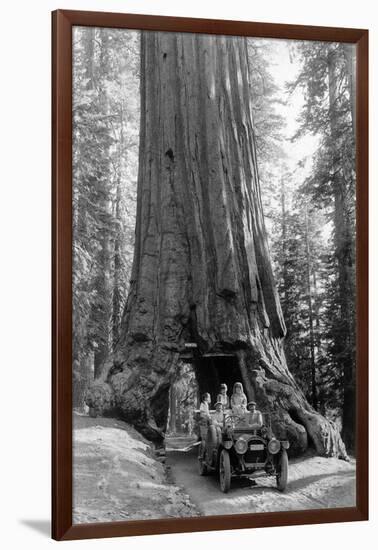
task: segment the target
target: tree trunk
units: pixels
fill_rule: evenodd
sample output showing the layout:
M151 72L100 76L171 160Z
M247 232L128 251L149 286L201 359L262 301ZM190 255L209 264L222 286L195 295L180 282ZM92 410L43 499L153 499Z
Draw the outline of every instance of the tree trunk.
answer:
M316 411L317 409L317 398L316 375L315 349L314 326L313 305L311 283L311 260L309 240L308 208L307 202L305 205L305 242L306 264L306 275L307 291L308 313L309 324L310 342L311 375L311 397L312 405Z
M281 273L282 281L280 286L281 294L281 305L283 312L283 316L287 324L288 314L288 290L291 286L288 279L287 258L288 254L287 229L288 225L287 220L287 215L286 202L287 196L285 178L283 172L280 179L281 205L281 216L280 220L281 230L280 254L278 258L279 265L281 266ZM286 325L287 331L286 338L285 355L289 366L292 362L292 345L288 345L291 336L290 326Z
M249 399L254 395L261 410L271 412L276 436L290 439L293 452L303 452L311 441L319 453L326 455L345 455L345 449L335 426L313 410L296 384L287 367L282 346L285 327L272 271L262 210L253 133L246 43L245 39L185 34L147 32L141 35L141 126L135 250L130 290L122 321L119 341L112 366L102 378L101 412L115 414L132 423L149 438L161 442L166 428L170 385L177 369L181 350L186 342L196 343L195 368L200 392L216 393L216 375L230 386L237 380L244 380ZM87 398L95 408L98 386ZM212 367L205 355L213 357Z
M172 433L176 432L176 389L174 384L173 383L170 387L169 396L170 400L169 417L170 423L169 421L170 432Z
M122 313L122 301L121 278L121 270L122 266L121 253L121 242L122 236L120 232L121 224L121 201L122 197L121 184L120 163L119 165L119 172L117 178L117 180L115 214L115 219L117 223L117 231L115 235L114 254L113 299L112 309L113 307L112 316L112 329L113 337L112 335L113 348L114 350L115 345L118 340ZM121 139L123 135L123 133L121 129Z
M315 334L316 334L315 342L316 341L317 356L319 357L321 353L322 340L321 337L320 318L319 314L318 291L317 275L317 271L315 266L313 266L312 276L313 282L314 294L315 300L314 309L314 313L316 330Z
M176 432L178 433L182 433L182 414L181 407L180 392L177 392L176 397Z

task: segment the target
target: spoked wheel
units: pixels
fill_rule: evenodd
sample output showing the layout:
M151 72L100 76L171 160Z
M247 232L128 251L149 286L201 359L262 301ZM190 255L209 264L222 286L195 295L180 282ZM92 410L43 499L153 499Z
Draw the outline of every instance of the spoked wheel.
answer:
M219 478L221 491L225 493L229 491L231 483L231 470L230 459L229 454L227 450L223 449L221 452L219 462Z
M199 475L203 476L207 475L208 471L208 469L205 460L205 451L203 443L202 442L199 448L198 461L198 467Z
M288 477L288 460L287 451L283 448L279 461L277 479L277 489L282 492L286 489Z

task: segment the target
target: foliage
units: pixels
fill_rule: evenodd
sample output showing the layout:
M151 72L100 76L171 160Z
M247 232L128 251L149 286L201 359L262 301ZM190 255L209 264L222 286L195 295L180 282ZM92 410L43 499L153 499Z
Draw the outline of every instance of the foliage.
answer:
M250 89L256 148L260 182L261 187L271 192L268 198L272 198L276 174L281 168L286 156L283 144L284 137L282 131L285 125L283 117L276 107L283 102L282 92L276 83L273 77L270 63L271 53L274 47L270 41L258 39L248 39L247 43L250 80ZM271 204L267 200L264 205L265 214L269 213Z
M73 336L74 374L76 393L76 406L82 405L84 391L88 378L100 374L103 363L111 351L117 337L117 330L128 289L134 242L134 236L139 120L138 90L139 86L138 33L110 29L84 28L77 27L74 33L73 49L74 53L73 124L73 302Z
M289 366L309 400L323 413L341 420L352 405L345 386L347 379L349 388L354 387L355 349L354 326L355 292L355 168L355 147L353 125L353 77L347 62L350 52L345 45L306 41L291 47L291 54L299 66L297 78L287 84L288 101L299 88L303 98L303 106L297 122L297 130L292 137L293 147L308 133L316 136L318 145L307 172L303 159L294 170L288 170L281 156L281 173L273 172L271 183L262 185L263 201L270 223L270 242L280 297L287 329L285 348ZM267 132L262 148L267 142L266 153L259 156L260 173L268 172L264 165L272 165L270 140L276 138L278 126L273 129L255 117L256 132ZM264 63L264 71L269 74L272 69L267 59ZM346 443L353 443L353 433Z

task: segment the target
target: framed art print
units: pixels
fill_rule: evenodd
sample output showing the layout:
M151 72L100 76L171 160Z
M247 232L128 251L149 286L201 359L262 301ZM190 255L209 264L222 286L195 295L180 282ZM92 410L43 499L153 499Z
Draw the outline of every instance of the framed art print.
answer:
M57 10L53 15L52 113L53 169L53 538L68 539L361 520L368 518L367 254L368 32L364 30Z

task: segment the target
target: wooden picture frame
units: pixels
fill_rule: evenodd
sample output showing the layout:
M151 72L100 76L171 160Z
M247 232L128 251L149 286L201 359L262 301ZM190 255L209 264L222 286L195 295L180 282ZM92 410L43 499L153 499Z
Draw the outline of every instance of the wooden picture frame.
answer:
M52 13L52 323L52 537L57 540L200 531L368 520L368 514L368 34L367 30L231 21L58 10ZM73 525L72 518L72 280L72 27L77 25L119 28L247 36L272 38L346 42L357 44L357 209L357 444L356 448L357 470L357 486L356 507L342 508L173 519L133 521Z

